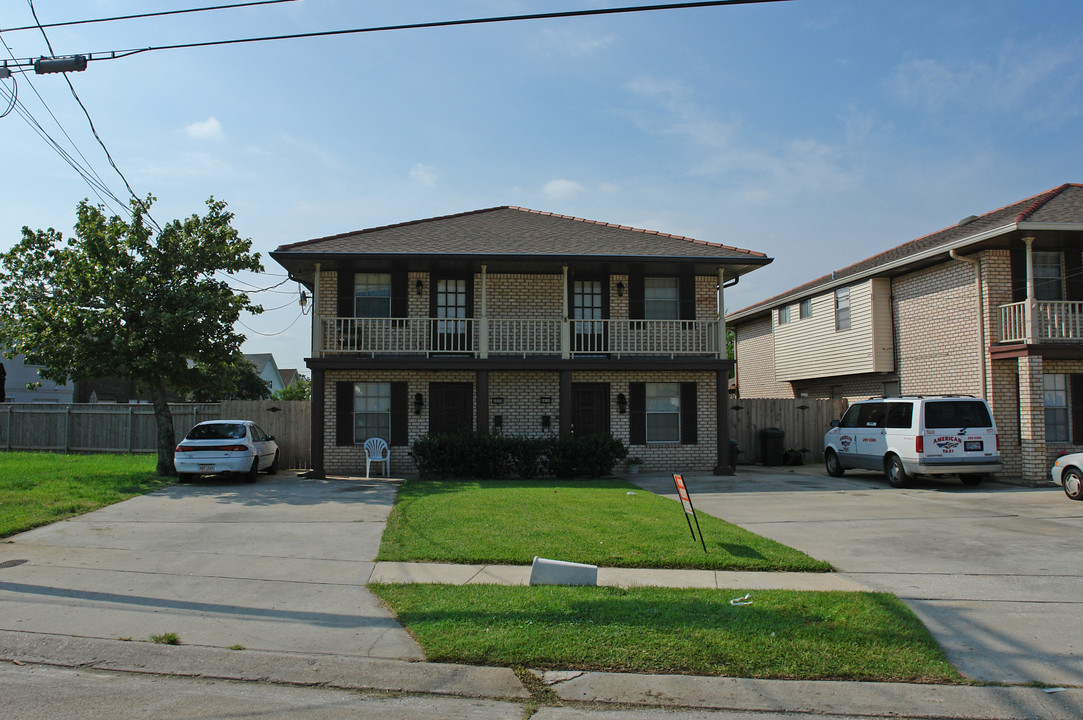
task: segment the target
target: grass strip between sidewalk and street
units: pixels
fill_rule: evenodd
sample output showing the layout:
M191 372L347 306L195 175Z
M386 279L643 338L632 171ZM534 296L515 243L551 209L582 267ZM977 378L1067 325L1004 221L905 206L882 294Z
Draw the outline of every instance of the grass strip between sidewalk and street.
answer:
M701 512L697 518L707 550L692 536L681 504L616 479L502 481L436 481L411 479L403 482L383 536L378 561L530 565L535 556L607 567L704 569L715 570L829 572L830 564Z
M81 514L155 490L170 483L172 479L159 477L156 472L156 455L74 455L22 452L5 452L0 455L0 538Z
M915 615L893 595L880 593L751 591L751 605L731 605L730 600L746 591L696 589L472 585L456 586L429 584L371 584L369 588L387 604L423 648L427 661L530 668L792 679L819 679L935 683L964 682Z

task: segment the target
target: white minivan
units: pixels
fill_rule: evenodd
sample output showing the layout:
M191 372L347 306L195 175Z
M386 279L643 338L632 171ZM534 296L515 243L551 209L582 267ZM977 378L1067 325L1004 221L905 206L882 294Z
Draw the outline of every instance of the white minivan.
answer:
M921 396L877 398L855 402L840 420L832 421L832 428L824 436L824 455L827 472L832 476L841 477L847 468L883 471L893 487L904 487L909 477L916 475L958 475L964 484L977 485L988 475L1002 470L997 430L987 403L983 399L965 396Z

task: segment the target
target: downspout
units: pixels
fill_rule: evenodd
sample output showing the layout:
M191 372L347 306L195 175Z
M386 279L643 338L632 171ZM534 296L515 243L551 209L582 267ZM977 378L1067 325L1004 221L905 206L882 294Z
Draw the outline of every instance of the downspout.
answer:
M981 274L981 259L958 255L956 249L951 249L948 254L952 259L962 261L973 265L975 272L975 282L978 314L979 334L980 385L981 389L980 395L983 399L987 399L987 393L986 386L987 380L986 357L985 320L983 292Z

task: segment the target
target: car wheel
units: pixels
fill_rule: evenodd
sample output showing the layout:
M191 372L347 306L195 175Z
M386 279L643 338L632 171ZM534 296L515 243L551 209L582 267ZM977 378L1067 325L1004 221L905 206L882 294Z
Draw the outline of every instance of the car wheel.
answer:
M897 488L903 488L907 485L909 478L899 456L893 455L889 455L885 463L885 473L891 486Z
M1073 500L1083 500L1083 474L1080 470L1073 467L1066 470L1062 476L1062 483L1064 491L1067 497Z
M845 470L836 453L832 450L828 450L825 455L825 463L828 474L833 477L843 477Z
M275 475L278 473L279 461L279 451L276 450L274 457L272 462L266 471L270 475Z
M981 484L986 479L986 475L982 474L964 474L960 475L960 479L963 484L969 486L976 486Z
M190 473L178 473L178 483L188 483L192 481L194 476Z
M250 469L244 476L245 481L249 483L255 483L258 477L258 466L259 462L258 457L253 459L252 465Z

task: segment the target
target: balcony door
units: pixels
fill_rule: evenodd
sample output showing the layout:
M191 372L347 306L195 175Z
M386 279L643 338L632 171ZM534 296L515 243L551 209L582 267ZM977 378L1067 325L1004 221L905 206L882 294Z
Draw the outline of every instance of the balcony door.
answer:
M605 333L605 320L608 314L608 281L601 279L574 279L570 286L573 327L573 350L580 353L606 353Z
M435 277L432 283L431 298L431 315L435 320L433 328L433 351L441 353L467 353L472 351L468 318L472 317L472 277Z

